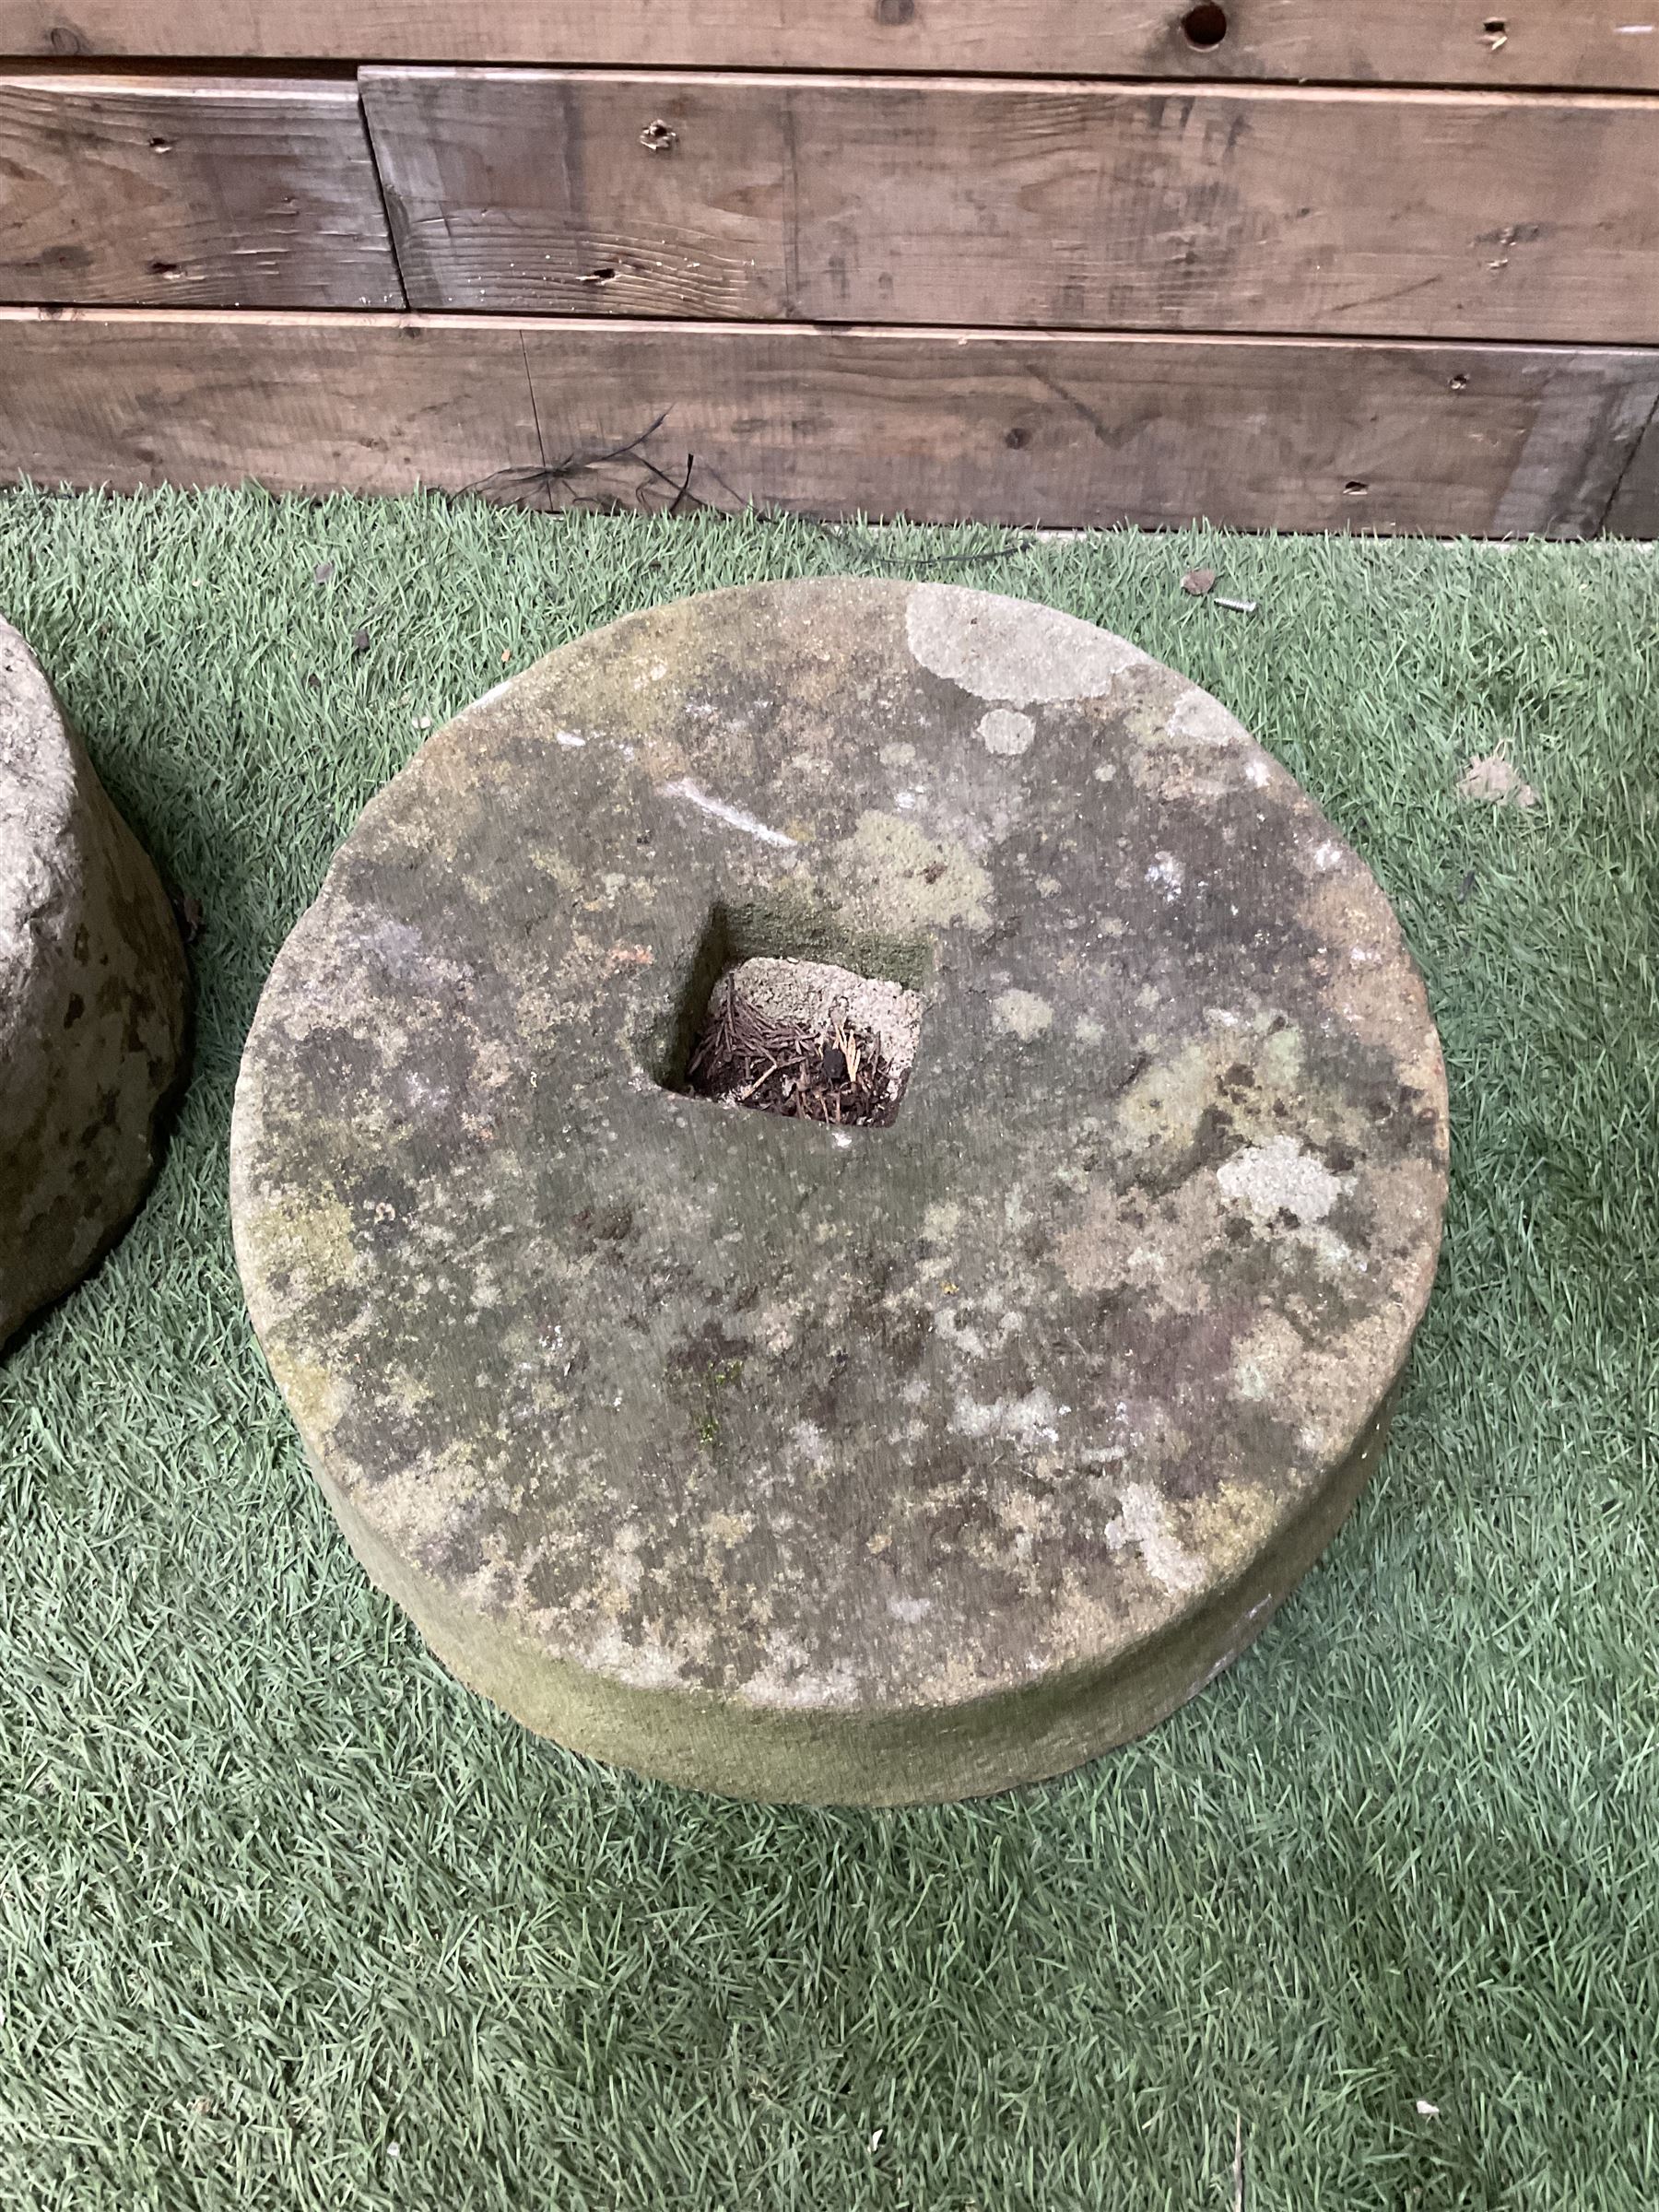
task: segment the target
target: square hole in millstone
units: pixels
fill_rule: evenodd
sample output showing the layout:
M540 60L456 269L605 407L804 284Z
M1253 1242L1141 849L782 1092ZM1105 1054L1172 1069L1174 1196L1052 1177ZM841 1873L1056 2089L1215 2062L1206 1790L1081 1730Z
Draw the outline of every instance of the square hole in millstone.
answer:
M886 1127L897 1117L915 1059L923 1009L920 995L895 982L863 976L832 963L805 959L757 956L724 970L713 985L686 1065L686 1089L723 1103L841 1126Z

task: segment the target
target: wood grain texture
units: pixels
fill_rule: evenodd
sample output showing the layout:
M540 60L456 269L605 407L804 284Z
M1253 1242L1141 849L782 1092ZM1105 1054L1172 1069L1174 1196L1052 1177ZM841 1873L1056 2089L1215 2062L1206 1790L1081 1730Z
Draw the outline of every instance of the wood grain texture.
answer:
M118 487L260 479L275 489L402 491L417 482L546 505L689 506L1077 526L1210 520L1253 528L1588 535L1595 530L1659 394L1659 356L1634 351L912 331L313 315L241 315L0 312L0 477Z
M1622 343L1659 341L1659 101L1623 99L1096 86L1024 81L369 69L361 86L411 304L419 309L1218 332L1269 332Z
M399 308L404 299L356 91L349 82L25 76L0 76L0 300L42 303L194 303L202 306Z
M1604 526L1608 535L1644 539L1659 538L1659 406L1656 406L1626 468L1608 510Z
M541 453L519 330L507 324L450 330L393 316L229 315L159 312L0 310L0 478L131 489L165 484L212 485L255 479L276 490L390 492L424 485L460 491L500 471L535 468Z
M1190 0L253 0L234 8L208 0L0 0L0 54L65 56L91 54L328 58L628 66L956 70L1001 73L1659 89L1659 6L1654 0L1226 0L1227 31L1218 45L1196 47L1182 29Z

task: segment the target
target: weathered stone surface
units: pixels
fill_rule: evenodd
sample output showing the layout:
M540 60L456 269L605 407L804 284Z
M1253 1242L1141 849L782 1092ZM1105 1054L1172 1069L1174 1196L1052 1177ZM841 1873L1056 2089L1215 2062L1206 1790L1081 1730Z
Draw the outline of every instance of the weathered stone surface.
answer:
M248 1043L232 1135L236 1241L253 1318L329 1498L358 1553L461 1677L560 1741L674 1779L755 1795L883 1802L964 1794L1054 1772L1145 1727L1200 1688L1249 1641L1342 1520L1369 1471L1435 1267L1447 1169L1444 1075L1422 987L1380 888L1312 804L1215 700L1126 643L1051 610L945 586L814 581L721 594L632 617L554 655L441 730L367 811L278 961ZM688 1038L720 970L759 954L820 959L916 988L926 1005L913 1077L892 1127L841 1132L675 1095Z
M167 899L150 863L110 802L39 665L16 630L0 620L0 1345L31 1314L76 1283L117 1238L141 1200L157 1165L157 1123L177 1075L186 1030L184 954Z

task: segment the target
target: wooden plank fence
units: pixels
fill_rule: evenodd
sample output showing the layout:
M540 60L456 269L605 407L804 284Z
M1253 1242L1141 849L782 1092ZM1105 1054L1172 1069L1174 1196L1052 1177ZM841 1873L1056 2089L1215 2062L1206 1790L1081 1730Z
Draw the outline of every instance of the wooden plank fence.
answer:
M232 11L198 0L0 0L0 477L125 485L173 480L395 490L417 481L548 504L705 505L1077 525L1120 521L1571 535L1659 533L1659 19L1637 0L1526 0L1493 15L1447 0L262 0Z

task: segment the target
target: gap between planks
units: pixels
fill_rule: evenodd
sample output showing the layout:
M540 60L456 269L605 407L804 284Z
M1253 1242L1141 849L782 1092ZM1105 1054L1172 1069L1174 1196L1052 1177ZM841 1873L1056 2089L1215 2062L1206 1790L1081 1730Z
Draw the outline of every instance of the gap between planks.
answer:
M379 312L351 309L224 310L116 305L43 306L0 302L0 323L125 323L143 324L429 331L521 332L547 335L565 332L625 339L630 333L782 339L795 337L920 339L962 344L1062 343L1068 347L1089 346L1259 349L1398 352L1642 357L1659 365L1659 346L1561 341L1336 334L1241 333L1225 329L1171 332L1139 329L959 325L935 323L840 323L806 318L782 321L669 317L630 318L457 311Z

